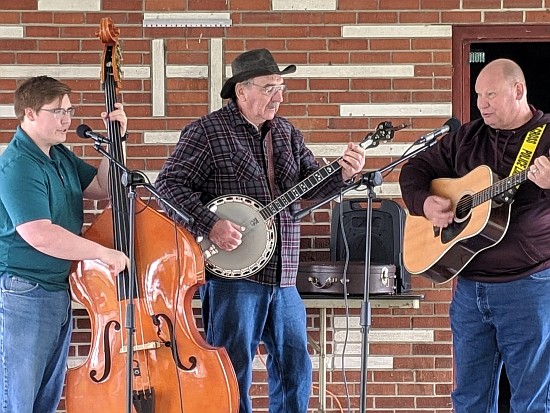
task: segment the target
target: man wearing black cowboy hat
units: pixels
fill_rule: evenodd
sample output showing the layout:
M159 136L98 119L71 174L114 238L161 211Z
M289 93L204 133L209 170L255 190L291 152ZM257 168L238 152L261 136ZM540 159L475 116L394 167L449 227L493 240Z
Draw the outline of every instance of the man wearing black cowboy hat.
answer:
M186 227L196 236L206 237L222 251L233 251L241 245L243 227L229 220L220 218L206 206L212 199L233 194L247 195L265 206L320 168L311 151L305 146L302 134L286 119L276 115L286 90L282 76L296 72L296 66L290 65L281 71L268 49L257 49L240 54L232 64L233 76L225 81L220 97L230 100L226 106L191 123L184 128L173 153L167 160L156 182L161 193L181 207L193 217L194 223ZM305 308L295 287L299 257L300 233L299 223L293 222L292 215L300 207L295 202L274 216L278 240L274 253L263 268L244 279L225 279L210 273L206 284L201 290L203 320L207 341L214 346L226 348L236 373L240 391L240 413L252 413L249 393L252 377L252 364L259 343L263 342L269 354L267 361L271 413L306 413L311 389L311 363L307 349L306 318ZM340 162L342 169L319 187L308 193L308 199L320 199L338 190L363 169L365 159L364 150L350 142Z

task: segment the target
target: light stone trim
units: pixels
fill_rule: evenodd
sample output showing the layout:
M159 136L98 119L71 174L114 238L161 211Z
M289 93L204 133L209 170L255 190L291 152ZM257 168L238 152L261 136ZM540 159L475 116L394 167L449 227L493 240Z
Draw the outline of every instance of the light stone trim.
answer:
M408 343L429 342L434 342L434 331L429 329L371 329L368 334L369 342L389 342L393 343L402 342Z
M148 178L149 182L153 183L155 182L160 171L142 171L147 178Z
M223 40L220 38L214 38L210 40L209 57L210 76L209 77L209 93L210 99L209 106L210 112L214 111L221 108L223 104L223 100L220 95L223 83Z
M434 334L433 330L423 329L413 329L409 330L397 329L393 330L389 329L383 330L370 330L368 336L369 342L403 342L407 343L412 342L434 342ZM344 343L347 336L347 342L349 343L362 342L362 332L360 328L358 319L355 323L356 327L350 327L347 331L345 327L337 328L336 329L337 319L342 317L334 317L335 328L334 339L335 343Z
M404 143L386 143L380 143L377 147L365 149L367 158L372 157L397 157L402 155L413 145ZM316 157L321 158L325 157L328 158L337 158L342 155L347 145L341 144L329 144L311 143L306 146L313 152Z
M257 354L256 354L253 360L252 369L256 371L266 371L266 368L264 364L266 362L267 356L266 354L262 354L261 357ZM319 356L316 354L310 355L310 359L312 364L313 371L319 370L320 363ZM325 366L330 369L332 364L330 355L329 355L325 360Z
M81 365L86 361L87 357L85 356L69 356L67 362L67 367L69 368L73 368L77 367Z
M380 186L374 188L377 197L384 198L400 198L401 194L400 187L398 182L385 182ZM345 198L355 198L359 197L365 199L367 191L365 186L360 186L357 190L347 191Z
M232 21L230 17L230 13L210 13L206 12L202 13L144 13L144 17L142 23L143 27L229 27L232 25Z
M285 75L285 78L376 78L397 78L414 77L414 65L297 65L296 73ZM225 71L227 79L232 76L231 65L227 65Z
M369 331L368 338L369 342L403 342L407 343L414 342L434 342L434 331L430 329L372 329ZM335 332L334 338L335 342L344 342L346 338L346 332L345 317L340 317L336 316L333 321ZM348 333L352 332L356 334L359 333L359 341L361 341L362 335L359 317L350 317L349 324ZM348 335L348 343L353 342L358 340L352 340L352 337ZM353 338L358 338L355 334Z
M143 139L145 144L176 144L179 139L180 131L143 131Z
M369 356L367 360L367 369L393 369L393 357ZM344 363L345 369L361 369L361 357L346 356L344 359ZM333 364L332 369L342 369L342 356L334 356L330 358L332 358Z
M381 143L380 145L374 148L367 149L367 157L377 157L400 156L411 146L410 144L396 143ZM176 144L179 139L180 131L144 131L144 143L149 144ZM346 144L329 144L311 143L307 145L312 151L316 157L320 158L324 157L329 158L336 158L340 157L346 148Z
M74 79L79 78L90 79L100 79L101 68L97 65L6 65L0 65L0 72L3 78L13 78L17 79L42 75L46 75L61 79ZM123 79L146 79L150 78L150 68L143 66L128 66L123 68Z
M452 35L452 25L401 25L364 25L342 26L342 37L346 38L404 38L408 39L415 38L450 38Z
M399 65L343 65L319 66L303 65L297 66L297 71L293 74L285 75L285 77L304 78L391 78L414 77L414 65Z
M344 117L348 116L353 117L437 117L450 117L452 113L452 103L428 103L424 104L414 103L403 103L401 104L349 104L340 106L340 116Z
M368 369L393 369L393 357L385 356L369 356L368 360ZM341 355L327 355L325 359L325 365L329 370L342 369L342 359ZM360 351L359 353L359 357L351 356L346 354L344 363L346 369L361 369L361 362ZM257 354L253 361L253 370L265 371L265 367ZM320 363L318 355L311 355L310 357L314 371L319 369ZM265 360L266 355L263 355L264 359Z
M169 78L204 78L204 79L208 78L209 73L208 66L180 65L167 65L166 68L166 77Z
M152 42L152 99L152 116L165 116L165 71L165 48L164 39L154 39Z
M273 11L309 10L322 10L333 11L337 10L336 0L302 0L298 1L294 0L272 0L272 4L271 7Z
M101 0L38 0L37 11L61 11L65 12L72 11L78 11L82 12L89 11L101 11Z
M15 113L13 105L0 105L0 118L15 118Z
M23 38L24 36L24 30L23 26L11 25L0 25L0 38Z
M350 356L361 355L362 348L362 344L359 340L359 342L349 342L346 344L342 343L338 343L334 346L333 355L335 357L341 356L343 354Z

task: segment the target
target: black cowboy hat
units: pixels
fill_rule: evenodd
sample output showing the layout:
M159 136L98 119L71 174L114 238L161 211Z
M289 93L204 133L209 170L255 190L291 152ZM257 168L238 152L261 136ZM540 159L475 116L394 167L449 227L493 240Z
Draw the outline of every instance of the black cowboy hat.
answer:
M281 71L270 52L266 49L257 49L242 53L236 57L231 66L233 76L226 81L220 93L221 97L225 99L235 96L234 86L238 83L251 78L273 74L284 75L296 72L296 65L290 65Z

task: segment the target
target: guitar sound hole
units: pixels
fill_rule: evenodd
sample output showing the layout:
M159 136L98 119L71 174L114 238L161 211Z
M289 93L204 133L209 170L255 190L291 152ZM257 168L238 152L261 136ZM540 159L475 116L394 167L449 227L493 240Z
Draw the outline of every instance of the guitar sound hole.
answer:
M457 220L462 220L466 218L469 214L472 208L473 202L472 196L468 195L461 198L457 205L456 209L455 214Z

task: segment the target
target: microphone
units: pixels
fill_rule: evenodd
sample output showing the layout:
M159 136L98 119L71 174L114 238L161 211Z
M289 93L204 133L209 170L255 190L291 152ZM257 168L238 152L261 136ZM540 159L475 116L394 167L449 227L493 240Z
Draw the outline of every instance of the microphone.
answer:
M458 119L453 117L446 121L443 126L434 130L427 134L420 137L416 142L418 144L422 144L431 142L431 141L440 137L450 132L454 132L460 128L461 123Z
M98 143L111 143L110 139L100 134L93 131L89 126L85 124L82 124L77 127L76 131L77 135L81 138L88 139L88 138L93 140Z

